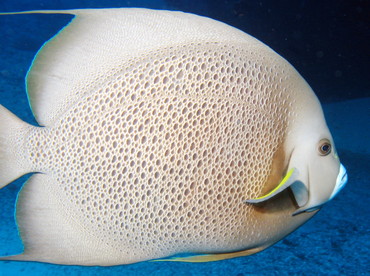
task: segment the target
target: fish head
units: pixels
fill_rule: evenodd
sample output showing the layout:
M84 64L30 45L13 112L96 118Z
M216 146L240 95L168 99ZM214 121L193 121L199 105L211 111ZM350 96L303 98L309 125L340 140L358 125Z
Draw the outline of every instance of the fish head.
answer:
M311 102L311 108L302 109L306 113L300 115L290 133L290 158L288 168L297 168L296 178L291 183L290 187L294 195L296 202L299 207L293 214L294 216L303 212L309 212L317 210L328 201L335 197L338 193L345 185L348 179L346 169L341 163L331 134L325 120L320 104L317 102Z

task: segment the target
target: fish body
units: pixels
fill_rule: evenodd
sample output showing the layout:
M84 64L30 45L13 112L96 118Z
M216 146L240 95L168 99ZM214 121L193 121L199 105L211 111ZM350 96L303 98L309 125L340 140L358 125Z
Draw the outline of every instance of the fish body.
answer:
M112 265L132 263L187 252L202 253L257 252L277 242L309 219L321 205L332 197L344 182L336 178L347 176L340 168L340 164L318 100L308 85L290 64L269 48L249 35L217 21L185 13L138 9L60 11L77 15L74 20L39 51L28 74L27 85L31 107L40 127L31 126L21 121L1 106L0 141L0 188L25 173L34 172L20 192L17 203L17 224L26 249L23 254L3 258L13 260L28 260L66 264L93 265ZM315 196L313 184L308 185L308 174L313 180L316 172L307 170L307 158L317 154L317 142L324 149L323 138L330 147L328 170L328 184L320 182L323 195Z

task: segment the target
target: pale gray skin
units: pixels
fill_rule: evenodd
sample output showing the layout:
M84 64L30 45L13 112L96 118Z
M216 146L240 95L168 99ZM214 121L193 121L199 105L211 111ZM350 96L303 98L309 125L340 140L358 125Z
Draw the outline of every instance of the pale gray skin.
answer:
M33 127L22 122L0 105L0 188L25 173L36 172L21 190L17 205L17 221L25 247L23 254L1 258L5 260L27 260L66 264L91 265L113 265L137 262L184 252L215 253L245 251L197 259L182 259L182 261L205 261L222 259L255 253L278 241L310 218L316 209L333 197L345 182L345 171L340 170L340 164L318 100L308 85L288 63L265 45L248 35L222 23L206 18L184 13L141 9L111 9L105 10L41 11L39 13L70 13L78 16L66 28L44 46L37 56L28 74L27 82L28 94L33 112L41 128ZM251 159L233 159L246 163L234 176L235 180L229 187L222 186L231 178L227 169L217 180L217 170L240 152L236 151L231 154L221 152L216 162L198 166L203 171L214 171L207 181L198 174L188 172L189 178L182 184L174 180L171 187L165 182L131 184L133 191L131 197L124 195L127 190L114 187L106 176L113 174L108 158L103 167L103 176L92 190L84 181L100 174L96 168L100 165L87 157L96 149L107 150L111 156L116 154L114 141L121 145L127 140L106 138L108 127L113 121L100 121L112 117L105 109L110 98L119 99L118 81L133 79L127 91L133 91L140 80L138 73L128 73L146 63L151 67L154 60L158 60L170 68L172 63L165 61L166 53L185 54L189 52L203 55L229 48L251 61L249 69L255 73L256 91L254 99L234 94L220 98L219 103L222 107L230 104L230 98L236 96L235 108L220 114L233 123L228 126L217 120L217 110L210 113L199 111L198 119L212 122L211 129L220 129L219 133L201 134L202 139L189 140L206 148L208 153L215 147L214 158L222 145L233 145L231 139L239 139L244 146L257 149L260 164L258 170ZM282 189L269 199L254 205L245 201L265 194L274 189L289 170L295 168L296 173L285 183L294 193ZM194 91L185 97L182 90L166 103L176 106L177 96L192 104L212 103L214 95ZM235 126L242 136L248 133L252 136L258 131L258 122L274 131L275 137L261 131L261 140L247 140L225 131ZM160 148L157 153L161 162L153 163L154 171L163 168L159 163L171 164L165 152L170 149L171 142L164 144L154 141L151 146ZM122 229L118 228L119 222L114 217L119 215L122 206L137 198L143 199L136 205L152 203L146 208L134 208L122 209ZM277 98L265 106L263 87L275 87ZM90 127L103 144L97 144L84 151ZM96 208L82 209L86 195L96 203ZM246 132L234 124L242 124L252 117L254 111L257 118L246 126ZM138 120L162 118L158 115L133 115ZM160 66L154 65L165 86L168 82ZM97 200L103 195L102 190L110 194L110 203ZM130 111L126 102L142 100L136 96L125 99L123 107ZM194 193L189 179L194 176L199 193ZM154 101L149 110L158 112L162 106ZM131 153L141 147L135 143L125 149ZM117 100L112 101L111 111L120 111ZM236 121L237 114L241 114L245 105L249 113ZM223 142L212 141L214 137L229 137L233 138ZM148 127L148 135L136 136L142 141L152 138ZM169 206L179 211L172 213L159 211ZM331 145L331 151L322 151L323 142ZM180 143L178 137L168 135L173 144ZM119 127L117 137L126 133L125 127ZM251 175L238 179L235 175L244 175L249 168ZM184 87L192 87L193 82L183 80ZM108 156L104 153L97 157L100 161ZM272 72L273 67L276 73L270 78L266 72ZM88 118L90 106L95 116ZM176 200L171 200L171 193L177 195ZM193 216L194 210L200 211L199 216ZM204 145L200 142L208 140L213 142ZM174 170L179 172L182 168L179 164ZM219 77L213 84L222 84ZM257 75L262 71L266 74L261 78ZM82 166L88 166L90 171L82 170ZM111 204L121 198L123 203ZM194 127L194 132L206 129ZM126 113L121 119L130 120ZM148 160L136 159L150 163L148 152ZM123 172L128 164L123 162ZM144 223L145 227L133 228ZM155 88L160 90L154 78ZM224 93L222 89L212 93ZM187 220L176 220L189 216ZM151 174L150 170L142 179ZM197 156L206 151L198 151Z

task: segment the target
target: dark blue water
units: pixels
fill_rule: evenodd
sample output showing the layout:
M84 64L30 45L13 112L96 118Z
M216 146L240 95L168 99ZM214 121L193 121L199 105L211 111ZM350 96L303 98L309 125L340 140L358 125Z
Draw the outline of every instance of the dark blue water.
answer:
M370 214L369 210L370 186L370 126L370 84L369 77L370 53L369 8L368 1L345 1L350 3L303 1L291 1L287 4L277 4L281 1L174 1L113 1L55 1L51 3L40 1L21 0L14 3L10 1L0 3L0 11L14 11L38 9L55 9L103 7L141 7L187 11L220 20L241 29L266 43L293 64L313 88L320 98L342 162L348 170L350 180L344 190L312 219L292 234L272 247L255 255L217 262L196 264L182 263L154 263L146 262L130 265L110 267L86 267L54 265L31 262L0 262L0 275L208 275L370 275ZM28 105L24 84L24 77L36 52L46 40L52 36L70 20L71 16L43 15L0 16L0 103L27 122L36 124ZM17 194L26 176L0 190L0 255L21 253L22 247L14 220L14 206Z

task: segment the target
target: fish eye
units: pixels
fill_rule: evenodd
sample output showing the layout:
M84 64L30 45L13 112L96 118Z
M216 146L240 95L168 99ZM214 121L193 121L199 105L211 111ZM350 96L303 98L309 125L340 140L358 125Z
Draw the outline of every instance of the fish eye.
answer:
M319 150L320 155L324 156L328 156L326 155L330 154L332 147L330 141L326 139L324 139L319 142L318 152Z

